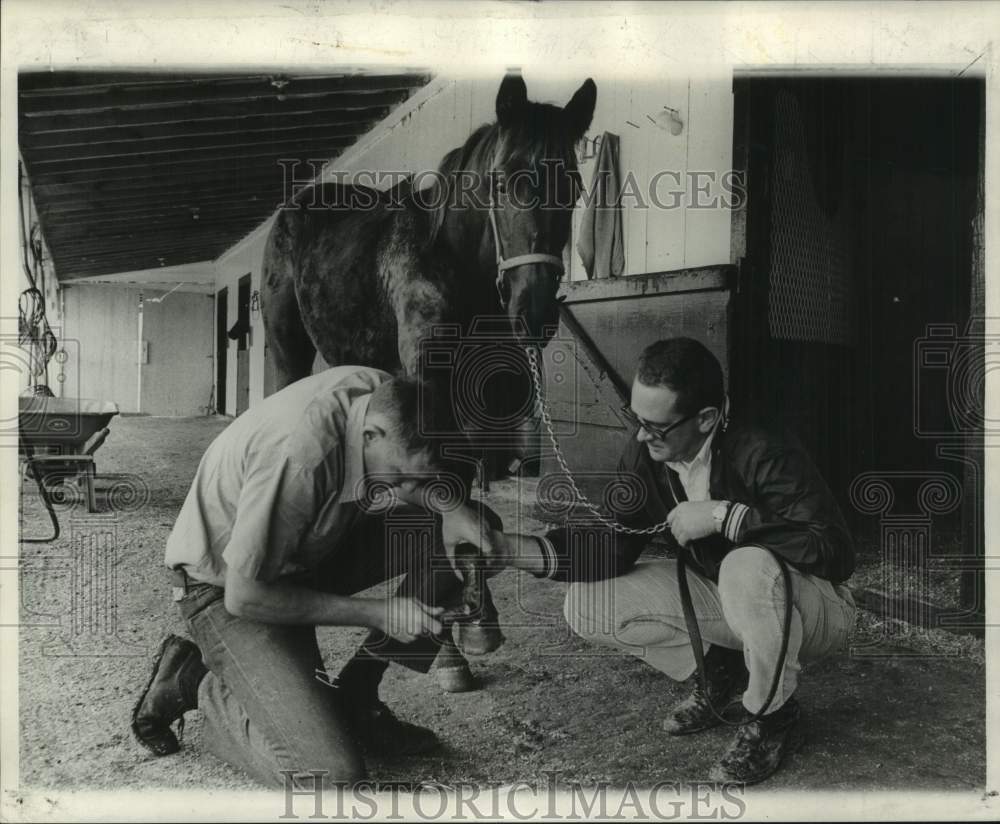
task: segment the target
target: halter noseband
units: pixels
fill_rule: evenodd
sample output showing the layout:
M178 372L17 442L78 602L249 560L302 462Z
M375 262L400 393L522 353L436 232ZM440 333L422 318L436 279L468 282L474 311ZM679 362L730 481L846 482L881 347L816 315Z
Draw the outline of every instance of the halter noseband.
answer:
M511 268L532 263L547 263L557 268L561 276L564 271L564 266L561 258L554 255L541 253L529 253L505 259L503 255L501 240L496 221L495 212L496 206L492 180L489 187L489 218L493 236L496 255L497 274L495 284L502 309L507 310L508 300L505 296L505 272Z

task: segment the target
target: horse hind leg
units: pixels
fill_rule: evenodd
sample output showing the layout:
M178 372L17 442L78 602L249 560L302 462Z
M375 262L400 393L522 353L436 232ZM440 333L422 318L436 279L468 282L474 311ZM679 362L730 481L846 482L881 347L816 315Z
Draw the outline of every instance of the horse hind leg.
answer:
M312 373L316 349L304 325L294 288L294 279L290 266L281 262L278 266L265 265L261 294L261 311L264 323L266 348L266 361L264 394L269 395Z

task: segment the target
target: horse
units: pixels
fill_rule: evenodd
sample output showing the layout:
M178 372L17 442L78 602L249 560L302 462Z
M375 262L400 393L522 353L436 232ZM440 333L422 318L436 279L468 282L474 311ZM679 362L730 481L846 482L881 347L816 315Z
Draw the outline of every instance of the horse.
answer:
M274 365L275 390L310 374L317 350L328 365L355 363L429 378L434 370L428 349L443 346L455 355L444 370L451 374L457 408L483 407L484 428L510 435L512 417L530 417L532 388L521 343L546 344L558 325L557 293L563 273L562 253L570 233L572 209L582 190L575 149L590 125L596 100L596 84L587 78L564 107L529 101L524 79L509 73L501 82L495 103L496 121L477 128L462 146L446 153L428 187L414 188L414 178L384 192L345 183L324 183L300 193L279 211L266 243L260 298L267 346ZM496 360L497 341L513 342L502 364ZM464 360L472 380L453 381ZM458 332L434 338L441 329Z

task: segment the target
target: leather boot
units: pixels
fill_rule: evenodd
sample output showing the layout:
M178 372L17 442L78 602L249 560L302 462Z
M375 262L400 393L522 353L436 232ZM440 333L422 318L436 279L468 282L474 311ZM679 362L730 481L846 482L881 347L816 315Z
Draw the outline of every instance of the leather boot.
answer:
M786 756L799 750L805 741L800 727L801 717L800 707L794 696L789 698L781 708L752 723L739 728L729 749L711 772L710 777L713 781L729 783L756 784L771 776L779 767Z
M133 709L131 719L131 729L137 741L157 757L176 753L180 748L178 737L171 728L174 721L179 721L178 732L183 732L183 713L197 707L198 686L207 671L198 648L192 641L171 634L163 641L154 662L151 676Z
M722 723L713 711L721 713L734 695L742 692L746 687L748 676L744 663L742 650L735 650L713 645L705 655L705 665L708 684L707 694L703 689L696 675L695 687L689 696L673 708L663 723L664 730L671 735L687 735L715 727Z
M427 751L440 745L434 731L398 719L378 697L379 685L389 664L361 647L344 667L337 678L327 682L337 690L337 699L354 736L363 752L374 755L409 755Z
M353 689L338 679L332 679L329 684L338 690L338 698L351 732L364 754L380 756L399 756L414 755L432 750L440 746L440 740L432 730L401 720L372 692L363 693Z

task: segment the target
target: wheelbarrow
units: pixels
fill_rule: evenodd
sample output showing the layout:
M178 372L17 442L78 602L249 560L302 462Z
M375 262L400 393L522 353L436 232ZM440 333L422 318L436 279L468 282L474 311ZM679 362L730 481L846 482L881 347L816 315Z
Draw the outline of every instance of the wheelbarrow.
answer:
M120 412L116 404L108 401L40 396L20 396L19 401L19 456L23 466L35 481L52 524L53 534L45 538L21 538L26 543L44 543L56 540L60 533L58 518L53 506L50 486L74 478L82 482L89 513L97 511L95 480L97 476L94 454L109 435L108 422Z

